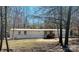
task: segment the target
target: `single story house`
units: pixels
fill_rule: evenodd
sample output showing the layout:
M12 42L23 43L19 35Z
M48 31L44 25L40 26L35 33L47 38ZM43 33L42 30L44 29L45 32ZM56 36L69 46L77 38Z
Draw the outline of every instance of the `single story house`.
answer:
M44 38L51 32L56 36L54 37L59 37L58 33L59 35L59 29L21 29L17 28L19 29L15 28L14 29L10 29L10 38L14 38L12 37L16 38L20 38L18 39L23 38ZM64 38L65 34L65 30L63 28L63 34L62 32Z

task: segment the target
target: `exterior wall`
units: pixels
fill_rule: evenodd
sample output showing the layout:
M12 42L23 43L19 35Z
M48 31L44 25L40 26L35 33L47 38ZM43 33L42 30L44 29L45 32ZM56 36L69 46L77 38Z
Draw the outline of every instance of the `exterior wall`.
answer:
M29 30L14 30L14 38L44 38L44 31L38 30L28 31ZM55 35L55 37L58 37L58 34L59 30L58 32L56 28L55 30L52 30ZM13 30L10 30L10 38L12 38L13 32ZM64 29L62 35L63 33L63 37L65 37L65 32ZM27 31L26 35L25 36L24 31ZM19 34L18 32L20 31L22 33Z
M60 33L59 29L57 32L57 28L55 31L52 32L55 34L55 37L59 37ZM62 37L65 37L65 30L61 30L64 31L62 33Z
M24 31L21 31L21 34L18 34L18 31L14 31L14 39L15 38L44 38L44 32L42 31L27 31L27 34L25 36ZM12 38L13 32L13 31L10 31L10 38Z

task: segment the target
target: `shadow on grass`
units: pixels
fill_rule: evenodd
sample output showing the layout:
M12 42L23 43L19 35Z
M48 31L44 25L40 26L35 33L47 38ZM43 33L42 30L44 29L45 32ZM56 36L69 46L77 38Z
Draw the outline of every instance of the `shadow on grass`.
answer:
M62 47L64 51L65 52L73 52L68 46L64 46Z

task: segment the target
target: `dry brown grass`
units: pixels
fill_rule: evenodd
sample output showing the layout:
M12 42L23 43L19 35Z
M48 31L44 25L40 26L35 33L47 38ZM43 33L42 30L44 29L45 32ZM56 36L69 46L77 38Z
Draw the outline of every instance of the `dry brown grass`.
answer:
M37 51L37 52L44 51L47 52L47 51L50 51L50 52L63 52L63 49L59 45L57 45L58 44L58 39L19 39L20 40L16 39L16 40L8 40L9 46L9 48L14 50L18 52L32 52L32 51L35 51L36 52ZM73 51L79 51L79 50L78 50L79 48L78 49L75 46L78 46L79 44L77 40L72 40L70 38L69 45ZM3 49L6 49L6 46L5 46L5 41L3 42ZM74 45L76 45L74 46ZM77 44L78 44L78 45ZM76 48L76 49L75 48Z
M10 50L11 49L21 49L22 48L29 49L37 47L45 47L50 44L55 45L57 44L58 40L52 39L23 39L19 40L8 40ZM5 40L3 43L3 49L7 48L6 47L5 44Z

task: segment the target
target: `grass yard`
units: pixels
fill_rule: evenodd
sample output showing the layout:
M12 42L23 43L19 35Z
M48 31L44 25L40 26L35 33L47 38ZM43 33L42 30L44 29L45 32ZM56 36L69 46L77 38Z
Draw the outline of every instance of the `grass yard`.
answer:
M14 50L18 52L18 51L22 52L26 52L24 51L29 52L33 52L31 51L40 52L51 51L55 51L51 49L55 47L56 47L57 43L58 45L58 40L56 39L22 39L24 40L20 39L22 40L8 40L9 46L9 48ZM3 49L6 49L5 42L5 40L3 44Z
M9 45L9 49L10 47L11 51L16 52L64 52L62 48L58 45L58 39L18 39L20 40L16 39L18 40L8 40ZM79 39L75 40L77 39L74 40L70 39L69 44L70 48L74 51L77 52L75 51L79 51L79 42L77 40ZM4 40L3 43L3 49L2 47L3 50L6 49L5 42Z

